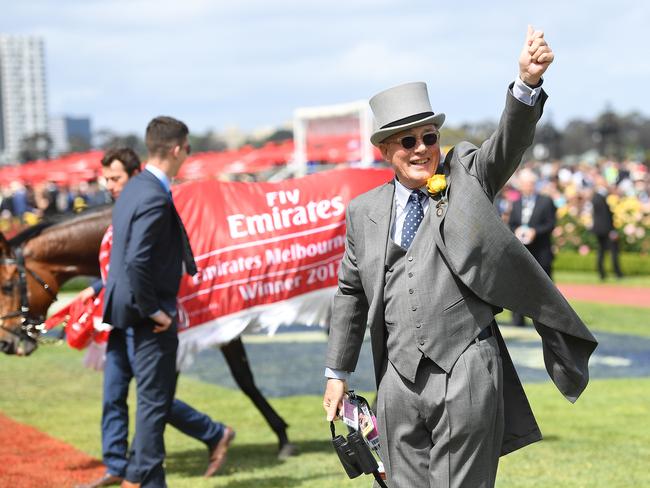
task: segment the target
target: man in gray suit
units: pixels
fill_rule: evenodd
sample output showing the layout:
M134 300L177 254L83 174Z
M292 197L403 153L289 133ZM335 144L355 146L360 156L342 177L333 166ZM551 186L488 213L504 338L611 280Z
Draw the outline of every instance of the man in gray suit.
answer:
M377 405L382 458L390 487L494 487L498 457L542 438L493 316L505 307L532 318L542 339L547 372L567 399L574 402L588 384L587 362L597 343L537 262L501 220L491 202L519 164L525 149L530 145L547 96L541 88L542 76L555 57L540 31L529 30L519 60L519 77L508 89L506 105L496 132L478 148L466 142L456 145L441 162L438 132L446 116L432 111L425 83L408 83L382 92L369 100L378 128L370 138L396 172L394 180L351 201L347 214L347 243L339 274L339 286L333 302L326 367L327 383L323 401L328 420L335 418L341 406L350 373L355 370L365 331L369 325L378 392ZM443 185L426 183L443 179Z

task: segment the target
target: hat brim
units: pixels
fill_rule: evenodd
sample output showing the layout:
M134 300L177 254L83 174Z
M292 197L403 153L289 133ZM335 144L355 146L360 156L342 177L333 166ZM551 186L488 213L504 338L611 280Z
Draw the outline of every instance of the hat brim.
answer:
M433 125L440 129L444 123L445 119L445 113L440 113L412 122L377 130L372 135L370 139L372 144L376 146L389 137L395 134L411 128L426 125Z

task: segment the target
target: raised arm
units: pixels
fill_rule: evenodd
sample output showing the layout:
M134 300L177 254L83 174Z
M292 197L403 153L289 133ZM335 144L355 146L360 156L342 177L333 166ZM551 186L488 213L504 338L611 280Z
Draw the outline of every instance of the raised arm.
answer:
M487 194L493 199L517 168L525 151L532 143L537 122L541 116L544 103L547 97L541 89L542 77L555 56L544 38L544 31L536 31L529 25L526 39L519 58L519 79L510 88L506 101L506 105L497 129L481 146L477 152L469 152L460 158L463 163L481 182Z

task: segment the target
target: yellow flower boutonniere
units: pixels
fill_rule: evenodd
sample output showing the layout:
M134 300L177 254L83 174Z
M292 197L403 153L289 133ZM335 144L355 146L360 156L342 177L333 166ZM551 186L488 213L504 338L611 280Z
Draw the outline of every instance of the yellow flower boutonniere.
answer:
M446 179L444 174L435 174L427 180L426 188L429 193L433 196L435 196L442 192L446 189L447 185Z

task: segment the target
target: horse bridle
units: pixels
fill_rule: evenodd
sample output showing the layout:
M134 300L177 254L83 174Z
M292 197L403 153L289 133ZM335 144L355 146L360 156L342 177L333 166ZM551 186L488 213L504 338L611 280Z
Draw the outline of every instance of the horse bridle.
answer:
M18 273L18 280L14 279L9 282L14 289L17 280L18 287L20 292L20 309L11 313L0 316L0 321L4 322L4 320L11 318L22 317L22 321L19 329L15 330L4 326L4 323L0 323L0 329L1 329L17 337L21 340L27 340L36 343L43 330L44 316L33 317L30 312L27 277L28 273L49 295L54 301L58 300L56 294L51 288L48 283L39 276L36 272L25 265L25 260L22 247L17 247L13 249L15 257L0 257L0 265L15 265ZM7 283L2 283L0 286L5 287Z

